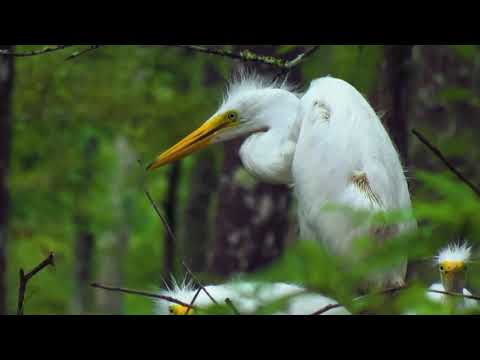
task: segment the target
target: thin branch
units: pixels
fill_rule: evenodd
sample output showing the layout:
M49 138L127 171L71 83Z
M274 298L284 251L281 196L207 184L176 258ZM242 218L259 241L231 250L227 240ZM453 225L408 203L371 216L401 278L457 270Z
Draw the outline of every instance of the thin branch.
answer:
M44 48L39 50L35 50L20 52L11 51L7 50L0 50L0 55L19 57L26 57L40 55L49 53L63 50L70 47L75 46L73 45L58 45L54 46L48 46Z
M48 266L55 267L54 258L54 254L52 251L47 258L38 265L31 271L29 273L25 274L23 269L20 269L19 274L20 278L19 285L18 301L17 306L17 315L24 315L24 303L26 290L28 282L37 274L42 270Z
M170 297L156 294L148 292L134 290L123 288L106 286L95 283L92 283L91 287L105 290L109 291L122 293L142 296L152 298L163 300L172 303L186 307L191 309L195 309L194 305L187 304L177 299Z
M312 314L310 315L321 315L329 311L330 310L341 307L343 306L339 304L330 304L326 306Z
M299 55L294 59L286 63L286 68L291 69L297 66L306 59L310 56L314 54L320 47L320 45L315 45L303 53Z
M66 58L67 61L78 57L84 54L100 48L101 47L105 46L103 45L91 45L88 47L80 51L76 51Z
M152 198L150 194L147 190L145 190L145 194L157 214L161 220L167 231L172 240L172 241L176 242L176 238L168 222L165 218L161 213L158 207Z
M254 62L261 63L273 66L280 68L287 68L288 62L282 59L270 56L265 56L256 54L249 50L245 50L238 53L223 49L217 49L196 45L167 45L167 46L183 48L203 53L240 60L247 62Z
M202 290L200 287L195 294L193 298L186 311L185 310L185 315L189 315L187 314L191 311L190 310L194 308L195 301L196 301L199 295Z
M232 301L228 298L226 300L225 298L225 303L231 308L235 315L241 315L240 313L234 305Z
M286 60L276 57L257 54L248 49L237 53L229 50L212 48L198 45L162 45L164 46L175 47L187 49L202 53L224 57L226 57L247 62L252 62L261 63L276 67L281 69L281 71L277 76L283 75L287 73L297 66L316 51L317 51L320 46L316 45L291 60ZM0 55L10 55L16 57L26 57L40 55L63 50L74 45L58 45L56 46L48 46L40 50L35 50L20 52L13 52L6 50L0 50ZM67 60L71 60L86 53L97 49L106 45L89 45L87 48L73 53L65 59Z
M193 273L186 264L185 262L182 262L183 265L190 276L194 279L202 291L204 291L209 298L211 299L214 304L218 305L218 303L211 295L206 289L196 276Z
M441 291L437 290L427 289L427 292L431 293L435 293L449 296L465 298L480 301L480 296L460 294L460 293ZM357 301L369 296L376 295L384 295L408 289L407 285L389 289L377 293L369 294L355 298L354 301ZM318 311L311 315L320 315L330 310L336 308L341 307L344 305L336 304L331 304L326 306Z
M412 132L421 142L425 145L445 164L447 168L451 171L463 182L467 185L480 197L480 189L469 180L457 169L448 161L438 148L433 145L421 134L417 130L413 129Z
M441 291L437 290L433 290L429 289L428 292L452 296L455 297L460 297L480 301L480 296L471 295L467 295L458 293Z
M306 51L298 55L297 57L290 61L287 61L284 68L283 68L278 72L274 78L274 82L275 81L279 78L288 74L297 66L306 59L317 51L320 47L320 45L315 45Z

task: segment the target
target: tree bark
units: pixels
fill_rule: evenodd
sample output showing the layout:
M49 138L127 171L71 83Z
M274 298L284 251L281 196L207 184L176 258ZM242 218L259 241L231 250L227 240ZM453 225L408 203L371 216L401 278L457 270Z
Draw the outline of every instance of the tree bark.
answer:
M177 218L178 196L179 184L181 176L181 162L180 161L170 165L168 177L168 186L167 195L164 203L165 217L173 233L176 234L177 224ZM172 275L175 273L176 245L174 240L166 229L164 235L165 248L163 278L169 285Z
M8 173L10 164L11 150L12 122L11 116L14 73L14 59L10 56L0 56L0 315L5 315L7 312L7 254L6 250L7 246L9 200L8 181ZM13 51L14 47L2 45L0 49Z
M220 180L218 204L216 219L214 247L210 261L210 270L218 275L227 276L237 272L250 272L255 271L269 264L281 254L284 248L289 229L288 212L291 198L289 189L284 186L273 186L256 182L246 185L239 181L244 171L238 153L243 140L239 140L224 144L224 162ZM276 46L264 46L246 45L237 47L236 51L250 49L257 53L264 55L274 55L276 51ZM263 73L272 73L272 69L261 65L255 65L256 71ZM298 80L301 74L295 71L288 79L292 80Z
M380 85L374 101L378 109L386 112L382 118L399 153L403 165L408 166L408 141L409 137L408 124L409 99L411 79L411 70L412 45L384 45L384 60L382 66L380 80Z
M76 228L75 247L75 292L73 302L73 312L76 314L83 314L92 312L93 308L93 296L90 284L92 282L93 260L95 245L95 236L91 229L90 221L88 211L86 207L86 202L82 200L92 185L94 160L98 145L96 137L91 137L85 146L84 153L84 160L82 172L82 179L77 190L77 209L74 218L74 223Z
M218 179L215 164L215 158L213 149L205 149L198 154L190 175L189 182L189 193L184 213L185 219L185 227L181 229L183 253L185 261L193 272L198 273L206 271L207 267L207 251L212 235L212 228L210 218L210 210L213 199L213 195L218 187ZM203 85L208 88L212 87L221 83L222 79L216 67L210 62L206 62L204 69L204 76Z

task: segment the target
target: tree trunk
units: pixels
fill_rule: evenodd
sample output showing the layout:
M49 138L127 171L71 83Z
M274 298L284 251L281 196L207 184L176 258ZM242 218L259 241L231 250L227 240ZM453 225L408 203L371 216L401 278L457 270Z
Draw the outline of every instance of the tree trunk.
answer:
M410 71L411 67L412 47L414 46L408 45L404 46L400 45L386 45L384 48L384 60L382 66L380 80L380 86L376 95L376 108L386 112L382 119L389 132L392 139L397 148L403 165L408 166L408 141L409 137L408 124L408 111L409 95L411 91L410 84L411 76Z
M183 253L185 261L193 272L198 273L203 272L207 270L207 251L212 235L212 228L210 218L210 210L214 194L218 186L218 180L215 165L215 158L213 149L205 149L198 154L194 165L191 171L189 182L189 193L185 210L185 228L181 229ZM206 62L204 69L204 76L203 85L208 88L212 87L221 83L222 79L216 67L210 62Z
M222 174L220 180L218 204L215 229L216 233L213 252L210 261L210 267L213 272L219 275L227 276L237 272L251 272L269 264L282 253L289 230L288 213L290 202L290 190L284 186L274 186L258 183L245 174L238 153L243 140L239 140L224 144L224 160ZM257 53L265 55L275 55L276 46L264 46L246 45L237 47L236 51L250 49ZM273 70L261 65L256 65L256 70L261 73ZM298 80L299 73L290 75L289 79ZM247 177L248 181L241 181Z
M92 290L90 286L92 281L93 259L95 247L95 236L91 229L87 205L83 198L85 197L92 185L94 160L98 145L95 136L88 140L84 150L84 161L82 173L82 179L77 190L77 209L74 218L74 223L76 228L75 249L75 291L73 303L73 310L74 314L80 314L91 313L93 309L93 301Z
M170 165L168 177L168 187L167 194L164 204L165 217L174 235L176 234L177 224L177 217L178 195L179 185L181 174L181 162L179 161ZM165 246L164 261L164 269L163 278L169 285L171 278L171 276L175 274L175 265L176 245L174 240L165 228L164 237Z
M14 70L14 61L12 56L0 56L0 315L5 315L7 312L7 273L7 255L6 251L7 245L8 223L9 200L8 183L8 173L10 161L11 149L12 124L11 116ZM0 49L13 51L14 46L0 46Z
M75 222L76 227L79 229L76 236L75 247L75 291L73 307L73 313L78 315L90 313L92 309L92 293L90 288L90 284L92 281L92 266L95 243L95 238L93 233L87 230L85 219L77 218Z
M138 165L136 162L134 154L130 148L126 138L122 136L118 136L114 144L115 152L118 156L117 168L111 181L112 211L113 222L112 231L108 233L101 239L102 243L102 256L99 265L99 276L101 283L110 284L121 286L124 281L124 269L123 267L125 255L130 235L130 220L133 216L132 211L133 201L133 197L131 176ZM118 315L123 313L123 294L119 293L104 291L96 291L97 308L100 313Z

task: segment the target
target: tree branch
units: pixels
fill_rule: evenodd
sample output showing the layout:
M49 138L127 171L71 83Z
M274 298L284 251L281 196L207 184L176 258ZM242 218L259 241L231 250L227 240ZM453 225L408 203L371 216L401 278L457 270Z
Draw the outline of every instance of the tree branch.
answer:
M240 60L247 62L252 62L261 63L281 68L287 68L288 62L284 60L270 56L265 56L256 54L249 50L245 50L238 53L223 49L218 49L210 48L202 46L194 45L167 45L165 46L177 47L192 50L198 52L230 58Z
M71 60L84 54L92 51L104 46L105 45L91 45L85 49L81 50L82 51L77 51L73 53L64 60Z
M165 218L161 213L158 207L152 198L149 192L145 190L145 194L157 214L161 220L167 231L172 240L172 241L177 242L176 239L176 238L168 222Z
M211 299L214 304L218 305L218 303L211 295L206 289L203 285L184 262L182 262L183 265L188 273L194 280L197 283L201 290L205 292L207 296Z
M417 130L413 129L412 132L415 136L435 154L445 165L448 169L452 172L463 182L467 185L480 197L480 189L469 180L457 169L448 161L438 148L433 145L421 134Z
M306 59L315 53L320 47L320 45L315 45L303 53L299 55L294 59L286 63L286 67L290 70L295 67L297 66Z
M20 269L19 273L20 277L19 286L18 300L17 307L17 315L24 315L24 302L27 285L29 281L37 274L42 270L48 266L55 267L54 260L54 253L51 252L47 258L38 265L31 271L29 273L25 274L23 269Z
M55 46L48 46L42 49L38 50L33 50L29 51L19 52L4 50L0 50L0 55L8 56L21 57L27 57L45 54L49 53L63 50L70 47L75 46L73 45L57 45Z
M326 306L312 314L310 315L321 315L329 311L330 310L341 307L343 306L339 304L330 304Z
M261 63L280 68L282 71L280 75L288 72L301 63L315 52L320 46L316 45L291 60L285 60L277 57L260 55L249 50L245 50L238 53L223 49L218 49L197 45L161 45L163 46L174 47L192 50L197 52L224 57L249 62ZM56 46L48 46L40 50L36 50L20 52L13 52L6 50L0 50L0 55L10 55L16 57L26 57L40 55L62 50L75 45L58 45ZM74 52L65 59L70 60L89 52L105 46L106 45L89 45L86 49Z
M480 296L470 295L466 295L458 293L442 291L437 290L427 289L427 292L431 293L435 293L449 296L456 297L466 298L475 300L480 301ZM384 295L392 293L403 290L408 289L407 285L399 287L388 289L375 294L371 294L359 297L354 299L354 301L360 300L368 296L375 295ZM336 304L331 304L326 306L318 311L311 315L320 315L330 310L336 308L341 307L344 305Z
M232 299L226 298L225 301L226 304L231 308L235 315L241 315L237 308L236 308L231 300Z
M136 295L163 300L172 303L186 307L190 309L195 309L194 305L187 304L177 299L170 297L156 294L148 292L134 290L123 288L106 286L101 284L93 283L91 287L109 291L122 293Z

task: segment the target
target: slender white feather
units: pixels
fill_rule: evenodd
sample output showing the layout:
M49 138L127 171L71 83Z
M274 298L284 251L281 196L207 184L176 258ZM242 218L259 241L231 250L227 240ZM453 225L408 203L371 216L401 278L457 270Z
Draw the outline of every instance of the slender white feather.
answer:
M450 244L441 250L436 258L436 262L439 264L443 263L447 261L454 262L459 262L468 263L470 259L471 253L471 247L466 243L461 244L457 243L458 244Z

